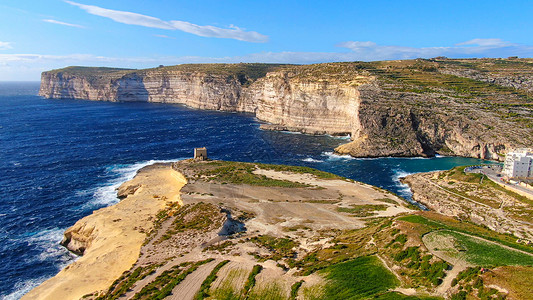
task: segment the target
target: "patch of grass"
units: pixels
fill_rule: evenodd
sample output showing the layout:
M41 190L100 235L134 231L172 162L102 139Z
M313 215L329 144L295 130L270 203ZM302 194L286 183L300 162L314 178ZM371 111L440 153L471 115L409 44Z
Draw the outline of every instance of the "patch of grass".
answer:
M366 204L368 205L353 205L352 204L350 208L342 207L337 207L337 211L351 214L352 216L359 217L363 217L375 215L374 211L383 211L387 209L389 207L386 205L370 205Z
M224 260L215 266L215 267L202 283L200 288L198 292L194 295L194 300L200 300L206 298L210 296L209 292L211 285L217 278L217 274L222 267L229 263L229 260Z
M298 246L297 242L291 239L287 238L278 238L268 235L260 235L249 239L252 242L258 245L267 249L272 253L267 259L271 259L276 261L285 258L292 258L297 254L293 249Z
M308 227L303 225L294 225L296 226L286 227L282 227L282 231L287 232L292 232L300 230L310 230L312 229Z
M249 273L244 269L232 269L224 279L220 286L213 291L209 291L213 299L232 300L240 300L245 298L242 294L242 291L235 288L233 283L236 281L244 280L243 276L247 276L245 275Z
M452 286L458 286L458 292L452 295L450 299L457 299L455 300L464 299L464 300L473 298L480 299L505 299L507 295L498 291L498 290L491 287L486 286L482 277L481 276L482 272L480 267L471 267L459 273L456 278L452 281Z
M259 288L254 288L250 293L247 298L247 300L285 300L287 299L284 291L281 285L274 282L269 284L265 287Z
M373 298L373 299L382 300L441 300L444 299L440 297L422 296L410 296L402 294L398 292L390 292L383 294Z
M298 296L298 292L300 288L304 282L305 281L301 280L297 282L296 282L291 286L291 290L289 300L296 300L297 296Z
M353 260L331 266L320 272L328 281L324 289L324 295L323 299L361 299L368 298L374 295L380 294L398 285L399 282L393 274L385 268L379 259L374 256L367 256L357 258Z
M235 162L216 162L219 167L212 169L203 171L203 172L199 174L207 176L210 180L214 180L222 183L245 184L258 186L277 187L298 188L307 187L311 187L311 185L292 181L273 179L261 174L254 174L253 172L256 168L256 164Z
M533 256L507 249L499 245L482 241L460 233L446 230L447 231L441 231L434 233L445 237L451 236L457 242L459 247L464 250L461 255L467 262L480 266L488 267L489 266L516 265L526 265L533 266Z
M425 213L424 216L418 215L401 216L398 220L405 221L412 223L422 224L427 226L426 233L435 230L440 230L444 229L473 235L492 241L497 242L510 247L528 252L533 254L533 247L531 246L520 244L516 242L516 237L509 234L501 234L484 227L463 221L463 222L436 214L429 213Z
M234 245L235 245L235 243L231 241L224 241L224 242L209 246L202 250L205 252L206 251L218 251L224 253L226 253L228 249L229 248Z
M433 255L423 255L419 248L420 247L409 247L395 254L394 258L397 262L401 262L404 266L417 271L410 276L414 277L418 277L434 286L436 286L440 284L445 275L444 271L448 268L448 264L440 259L432 262Z
M200 261L193 263L185 263L174 267L164 272L153 281L141 289L142 290L132 297L132 300L161 300L170 295L173 289L191 273L195 271L200 266L215 260L211 258L206 260ZM186 265L190 265L187 269L183 269Z
M175 217L170 228L165 233L157 242L161 242L171 238L175 234L191 230L198 231L207 231L213 228L221 227L223 223L223 218L220 217L220 208L210 203L199 202L197 203L184 205L172 213Z
M322 171L308 167L298 166L279 165L269 164L264 164L258 163L257 166L262 169L268 170L272 170L280 172L287 172L305 174L311 174L321 179L347 180L345 179L347 178L327 172Z
M529 299L533 290L533 267L515 266L508 266L502 267L495 268L481 275L486 285L490 285L494 284L503 288L509 291L508 299Z
M375 224L370 224L366 227L359 229L351 230L347 230L337 233L324 233L327 235L335 235L335 238L330 241L335 244L328 248L319 249L309 253L299 260L292 262L291 267L296 267L300 268L299 275L309 275L316 271L324 269L332 265L340 263L362 256L374 254L376 250L365 246L374 234L382 229L390 223L385 220L377 220Z
M375 199L375 201L376 201L392 204L396 205L398 204L395 200L388 198L378 198L380 199Z
M121 277L114 282L105 294L96 298L98 300L113 300L117 299L128 291L135 283L149 275L153 273L161 265L151 265L153 266L142 267L138 267L132 271L127 271L123 273Z
M260 265L254 265L251 272L250 273L243 288L243 292L242 294L246 297L254 286L255 286L256 281L255 277L262 271L263 267Z

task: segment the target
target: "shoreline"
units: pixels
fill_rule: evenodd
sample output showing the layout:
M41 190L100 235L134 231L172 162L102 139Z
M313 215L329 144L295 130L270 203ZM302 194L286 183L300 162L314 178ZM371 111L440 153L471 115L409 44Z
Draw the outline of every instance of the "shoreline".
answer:
M79 220L71 227L65 231L62 244L73 252L84 253L80 258L68 265L53 277L47 280L24 295L21 299L78 299L88 294L107 289L123 272L128 270L136 262L147 233L153 228L153 220L158 212L169 204L177 202L181 204L180 190L187 182L184 176L171 168L169 164L156 163L140 169L134 178L123 183L118 190L118 194L123 199L118 203L95 211L91 214Z

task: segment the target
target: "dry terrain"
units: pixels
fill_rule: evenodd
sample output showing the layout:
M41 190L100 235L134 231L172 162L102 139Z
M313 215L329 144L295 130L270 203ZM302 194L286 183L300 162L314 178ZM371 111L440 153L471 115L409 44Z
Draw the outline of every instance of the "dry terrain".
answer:
M85 278L65 277L71 266L31 293L44 289L63 290L62 299L79 299L81 294L69 294L65 286L79 287L81 282L87 285L85 299L408 299L502 299L522 299L532 280L525 282L519 278L533 278L533 247L519 242L512 236L495 232L487 228L433 212L416 211L401 199L381 189L310 168L235 162L183 160L172 164L158 165L141 170L135 179L122 185L118 195L124 198L121 204L143 196L142 202L157 202L160 208L151 215L149 226L137 220L130 224L138 233L143 232L142 239L132 240L130 235L116 234L116 240L129 240L136 243L136 257L130 261L123 260L122 270L111 275L95 273L110 279L105 284ZM118 263L92 256L96 242L83 244L94 235L73 235L87 222L83 219L65 233L72 240L64 244L78 250L84 248L84 255L78 262L88 273L93 264L99 263L102 271ZM108 253L119 253L128 248L121 244L109 243ZM506 283L504 274L517 271L522 275ZM98 211L88 218L95 218L102 213ZM133 220L136 211L127 211ZM57 299L45 294L41 298ZM96 225L92 232L100 232ZM149 181L154 187L145 186Z

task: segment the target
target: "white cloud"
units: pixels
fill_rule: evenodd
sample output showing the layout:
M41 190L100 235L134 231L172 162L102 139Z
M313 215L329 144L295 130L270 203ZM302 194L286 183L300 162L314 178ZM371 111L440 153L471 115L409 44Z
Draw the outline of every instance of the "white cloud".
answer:
M0 50L3 50L12 49L12 47L10 42L4 42L0 41Z
M158 34L154 34L155 37L157 37L169 39L174 39L176 38L165 35Z
M68 23L51 19L43 19L42 21L50 23L55 24L66 26L80 28L84 28L86 27L76 24Z
M206 25L204 26L178 20L164 21L158 18L141 14L124 11L113 10L91 5L86 5L71 1L65 0L65 2L78 7L91 14L112 19L117 22L131 25L135 25L154 28L170 30L178 30L204 37L227 38L250 42L266 42L269 37L253 31L245 31L233 25L228 28L222 28Z
M241 56L213 57L185 56L178 57L174 56L140 57L110 57L85 54L59 55L25 54L0 54L0 80L38 80L42 71L65 67L71 65L122 67L129 68L146 68L161 65L172 65L186 63L227 63L250 62L307 64L311 63L349 61L365 61L422 58L428 58L438 56L447 56L453 58L484 57L506 57L510 56L533 57L533 46L514 44L503 41L495 41L488 43L475 39L462 45L449 47L430 47L422 48L378 45L372 42L347 42L337 45L352 50L347 52L268 52L254 53Z
M504 41L500 39L495 38L483 39L478 38L474 39L456 44L456 46L470 45L474 45L486 47L504 47L516 45L509 42Z
M456 44L454 46L440 47L419 47L421 48L400 46L378 45L372 42L349 41L338 44L337 46L350 49L352 51L346 55L358 60L387 60L398 59L421 58L427 58L439 56L460 57L499 57L514 56L529 57L533 56L533 47L526 45L516 44L494 38L492 39L474 39Z

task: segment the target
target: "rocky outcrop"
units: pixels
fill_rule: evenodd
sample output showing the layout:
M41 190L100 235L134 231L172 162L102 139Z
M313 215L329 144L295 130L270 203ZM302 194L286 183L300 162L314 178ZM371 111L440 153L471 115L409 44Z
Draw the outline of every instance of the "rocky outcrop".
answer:
M394 62L380 63L340 63L299 66L284 66L259 64L207 65L185 65L142 70L109 69L74 67L42 73L40 95L49 98L70 98L113 101L140 101L185 104L193 108L254 113L257 118L268 123L261 126L265 129L298 131L314 134L352 135L352 142L337 148L336 152L359 157L376 156L431 156L437 153L499 160L510 148L528 146L533 136L533 118L527 94L528 81L521 81L516 93L508 91L518 79L500 74L489 75L499 80L490 80L478 70L464 71L464 67L456 68L447 61L441 64L431 61L414 60L399 66ZM522 77L527 78L533 73L533 67L525 63L519 67L527 70ZM480 86L475 82L460 80L454 78L466 78L483 82ZM512 78L504 83L503 78Z
M470 182L458 180L446 175L453 171L447 171L415 174L405 177L402 181L410 186L413 193L413 199L423 204L433 211L445 215L452 216L457 219L470 222L487 227L497 232L509 234L529 240L533 239L533 225L528 217L532 211L528 204L520 200L517 196L506 192L496 186L477 184L480 182Z
M169 206L182 204L179 191L187 182L184 176L175 171L167 164L156 164L141 169L134 179L124 183L118 190L125 191L137 191L128 195L121 201L115 205L96 210L92 214L81 219L65 232L62 244L75 253L83 256L63 269L54 277L46 281L25 295L22 299L79 299L88 294L97 293L107 288L136 262L147 233L154 229L154 221L158 213ZM144 188L138 190L139 185Z

